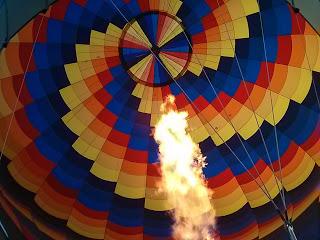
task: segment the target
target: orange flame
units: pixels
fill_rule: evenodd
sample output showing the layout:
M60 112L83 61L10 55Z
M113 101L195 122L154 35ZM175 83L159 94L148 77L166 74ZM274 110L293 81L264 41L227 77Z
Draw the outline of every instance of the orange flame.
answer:
M207 188L203 173L203 169L206 165L205 160L198 145L194 143L191 137L187 132L188 125L186 119L188 115L187 112L179 112L175 110L174 97L170 95L162 105L161 110L163 114L155 128L154 137L159 146L159 153L162 175L161 190L164 191L170 204L175 207L172 213L174 221L173 232L175 239L194 240L210 240L214 239L212 235L215 219L215 212L212 207L210 200L213 192Z

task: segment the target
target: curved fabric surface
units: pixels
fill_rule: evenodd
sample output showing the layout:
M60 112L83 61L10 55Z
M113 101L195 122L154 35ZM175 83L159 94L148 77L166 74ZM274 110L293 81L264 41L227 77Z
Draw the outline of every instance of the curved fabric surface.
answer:
M280 195L275 180L282 177L289 214L294 220L313 202L319 198L320 130L318 101L320 62L320 38L301 15L295 13L284 0L261 0L260 5L254 0L207 1L149 0L114 1L115 7L111 1L85 0L60 0L51 7L46 15L39 15L15 36L1 54L0 89L0 147L8 135L3 153L9 161L2 161L1 175L11 179L2 184L2 203L8 202L43 233L55 239L75 239L83 237L94 239L170 239L172 222L168 214L172 207L167 204L165 196L157 194L157 182L161 177L157 155L157 146L149 132L160 117L160 105L168 94L176 96L176 109L189 112L188 121L193 139L199 144L208 162L205 172L209 187L215 191L212 202L218 217L217 231L221 239L250 239L263 238L281 226L282 221L268 199L235 156L239 158L258 182L261 178L275 202L281 207ZM278 151L282 168L280 175ZM255 168L260 172L260 178L256 175ZM262 35L259 11L263 25ZM21 197L29 195L26 201ZM271 172L274 167L276 176Z

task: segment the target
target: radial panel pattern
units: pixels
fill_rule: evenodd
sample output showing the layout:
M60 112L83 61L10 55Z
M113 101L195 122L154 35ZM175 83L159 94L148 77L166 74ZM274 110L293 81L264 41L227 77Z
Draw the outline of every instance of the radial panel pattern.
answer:
M210 188L214 191L212 202L217 214L217 232L221 239L252 239L263 238L281 226L282 222L269 200L256 183L262 181L277 205L282 206L277 183L284 186L289 215L296 219L313 202L319 198L320 133L319 108L317 97L320 87L320 38L299 13L295 13L289 4L280 0L234 0L224 1L184 0L133 0L127 1L59 0L45 14L41 14L25 26L11 41L0 57L0 146L6 158L1 161L1 185L0 203L16 221L31 227L34 236L49 236L55 239L81 239L85 237L92 239L170 239L172 221L167 213L175 206L169 206L165 195L158 193L158 182L161 178L158 159L158 148L150 133L160 116L160 107L168 93L176 96L176 109L187 112L191 135L207 158L208 164L204 171ZM20 197L25 195L28 202Z

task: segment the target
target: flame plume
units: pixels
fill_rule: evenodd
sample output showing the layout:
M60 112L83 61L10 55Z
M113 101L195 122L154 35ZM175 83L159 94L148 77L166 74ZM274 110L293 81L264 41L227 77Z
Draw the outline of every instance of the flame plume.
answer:
M179 112L174 109L174 97L170 95L162 105L161 110L163 114L155 128L154 137L159 146L159 156L162 174L161 189L167 196L169 203L176 208L171 212L174 220L173 232L175 239L192 240L214 240L213 233L215 218L215 214L210 201L213 192L207 188L205 179L203 173L203 169L206 165L205 158L201 153L199 146L195 143L187 132L188 125L186 119L188 115L187 112Z

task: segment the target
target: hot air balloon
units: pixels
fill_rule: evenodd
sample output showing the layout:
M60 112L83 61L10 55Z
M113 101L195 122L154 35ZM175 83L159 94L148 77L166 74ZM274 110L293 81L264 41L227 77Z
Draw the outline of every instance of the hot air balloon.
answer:
M58 0L44 13L40 13L22 28L8 43L0 54L0 117L1 177L0 205L25 239L105 239L109 240L172 239L172 220L169 213L175 207L168 205L165 194L159 194L157 182L161 179L158 156L158 146L150 133L161 116L160 106L168 94L175 95L176 109L187 112L190 134L206 157L207 163L204 173L209 188L213 190L212 206L217 214L215 239L284 239L293 233L292 228L311 206L316 217L319 210L320 162L320 100L320 39L318 33L290 3L280 0ZM317 239L319 231L315 225L305 223L304 229L310 228L309 239ZM302 229L298 236L307 236Z

